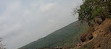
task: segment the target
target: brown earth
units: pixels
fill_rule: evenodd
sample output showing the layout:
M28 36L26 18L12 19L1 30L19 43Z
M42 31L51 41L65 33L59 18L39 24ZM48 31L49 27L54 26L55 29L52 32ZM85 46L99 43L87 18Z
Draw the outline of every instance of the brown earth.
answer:
M88 29L90 30L86 33L82 34L80 38L81 42L77 44L77 46L73 49L111 49L111 19L107 19L103 22L101 23L103 24L97 25L99 24L95 24L94 29Z

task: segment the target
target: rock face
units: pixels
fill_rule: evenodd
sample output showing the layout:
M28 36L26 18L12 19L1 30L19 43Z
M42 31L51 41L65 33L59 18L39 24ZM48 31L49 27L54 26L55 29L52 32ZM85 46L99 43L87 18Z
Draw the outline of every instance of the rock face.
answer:
M98 28L96 30L92 31L92 29L87 32L89 33L86 33L82 34L80 38L81 42L81 46L76 49L111 49L111 19L106 19L103 23L95 27L96 28Z

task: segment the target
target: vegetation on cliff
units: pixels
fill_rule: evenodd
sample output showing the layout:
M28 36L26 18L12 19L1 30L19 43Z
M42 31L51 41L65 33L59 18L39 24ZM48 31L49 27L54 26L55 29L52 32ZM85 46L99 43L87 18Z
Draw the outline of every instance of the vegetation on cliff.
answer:
M79 43L78 44L75 48L76 49L111 49L111 0L84 0L83 4L81 5L79 10L78 11L79 15L78 20L79 18L79 21L83 22L87 22L88 26L89 24L90 29L86 33L82 34L80 38L81 42Z
M82 5L81 5L79 10L78 11L79 15L78 19L82 22L86 22L90 25L88 26L92 26L96 23L97 23L98 20L96 19L99 18L103 21L102 22L107 18L110 18L111 16L111 0L84 0Z

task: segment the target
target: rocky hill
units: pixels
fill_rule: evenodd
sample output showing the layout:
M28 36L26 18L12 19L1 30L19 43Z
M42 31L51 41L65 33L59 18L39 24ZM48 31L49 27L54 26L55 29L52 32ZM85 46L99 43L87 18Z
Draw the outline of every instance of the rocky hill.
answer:
M111 0L84 0L82 6L81 4L79 11L78 9L79 17L79 21L88 23L88 25L90 29L89 28L88 32L82 34L80 37L81 42L78 43L74 49L111 49Z
M111 49L111 19L109 19L111 18L107 19L102 23L100 25L96 25L94 28L94 30L90 29L87 33L83 34L82 33L80 40L81 38L81 42L79 43L78 44L76 48L74 49Z

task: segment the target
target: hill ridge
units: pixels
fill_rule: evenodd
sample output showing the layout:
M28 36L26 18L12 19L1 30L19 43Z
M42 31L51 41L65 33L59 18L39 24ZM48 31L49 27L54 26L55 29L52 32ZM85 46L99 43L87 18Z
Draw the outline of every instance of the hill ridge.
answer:
M29 44L24 46L18 49L29 49L27 48L31 49L40 48L50 47L51 48L59 46L59 47L72 47L79 41L78 37L80 33L81 33L85 30L87 29L83 29L87 26L85 23L81 25L82 24L78 21L77 21L75 22L74 22L70 24L69 25L62 28L50 34L45 37L31 43L29 43ZM77 40L74 40L75 39ZM70 46L68 46L68 45L69 45Z

